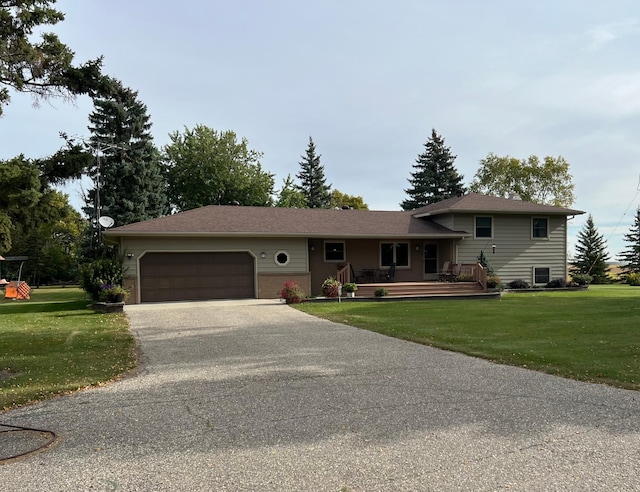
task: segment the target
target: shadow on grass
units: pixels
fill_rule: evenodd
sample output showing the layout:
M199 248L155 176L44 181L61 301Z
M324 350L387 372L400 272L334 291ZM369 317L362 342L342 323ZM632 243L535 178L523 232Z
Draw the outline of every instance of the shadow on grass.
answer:
M74 301L54 302L11 301L0 303L0 314L16 314L39 313L63 311L86 310L89 302L85 300L78 300Z

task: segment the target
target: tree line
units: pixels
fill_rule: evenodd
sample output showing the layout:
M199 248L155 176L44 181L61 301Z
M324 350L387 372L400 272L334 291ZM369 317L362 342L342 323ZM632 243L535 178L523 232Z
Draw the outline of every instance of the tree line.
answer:
M58 97L69 99L85 94L93 99L93 110L88 117L90 137L82 138L61 134L64 144L60 150L48 158L30 159L22 155L0 162L0 188L12 192L0 194L0 253L10 256L27 255L31 257L29 268L33 277L41 281L75 279L78 262L93 262L116 254L102 243L100 217L108 214L118 226L207 205L237 205L322 208L369 208L361 196L352 196L335 189L327 182L321 157L311 136L294 178L289 174L279 190L275 190L274 175L263 169L261 164L262 152L250 148L248 141L231 130L220 131L201 124L170 133L169 143L160 150L153 144L151 118L137 93L115 77L102 74L102 57L77 65L73 63L74 53L52 33L42 33L40 42L32 41L34 30L63 21L64 15L52 7L56 0L0 0L0 110L10 102L10 90L32 93L37 100ZM499 196L517 193L524 200L568 207L575 199L569 163L562 157L516 159L491 153L481 161L478 171L467 189L455 167L455 157L443 139L433 128L408 178L407 198L400 203L402 210L411 210L471 191ZM55 190L54 186L83 176L91 177L93 185L85 194L83 211L88 221L69 205L67 196ZM640 271L640 251L625 252L630 271ZM629 240L637 250L640 239L633 239L633 230ZM589 244L589 253L601 243ZM606 259L601 251L597 258Z

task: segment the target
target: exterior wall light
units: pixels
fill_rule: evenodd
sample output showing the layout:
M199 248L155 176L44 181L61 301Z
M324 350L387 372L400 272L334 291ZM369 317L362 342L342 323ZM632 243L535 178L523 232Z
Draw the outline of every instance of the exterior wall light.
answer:
M260 257L261 259L265 259L266 258L266 254L263 250L261 253L260 251Z

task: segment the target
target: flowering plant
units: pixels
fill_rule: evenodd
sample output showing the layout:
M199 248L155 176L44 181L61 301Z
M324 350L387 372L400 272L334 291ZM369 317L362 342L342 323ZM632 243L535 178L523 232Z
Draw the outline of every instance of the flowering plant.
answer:
M280 292L280 298L285 300L286 304L299 303L303 302L306 296L296 281L288 281L284 283L283 287Z
M99 300L105 302L121 302L128 296L129 292L121 286L116 284L103 284L99 293Z
M338 297L339 293L339 288L341 284L337 279L333 277L328 277L323 283L321 289L322 292L325 297Z

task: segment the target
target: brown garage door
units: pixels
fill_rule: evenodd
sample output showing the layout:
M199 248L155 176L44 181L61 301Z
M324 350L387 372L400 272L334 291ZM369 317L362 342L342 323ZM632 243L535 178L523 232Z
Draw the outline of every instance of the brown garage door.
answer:
M147 253L140 260L141 302L160 302L169 301L247 298L255 298L254 277L254 259L250 254L239 252L195 252L191 253Z

